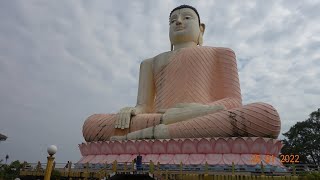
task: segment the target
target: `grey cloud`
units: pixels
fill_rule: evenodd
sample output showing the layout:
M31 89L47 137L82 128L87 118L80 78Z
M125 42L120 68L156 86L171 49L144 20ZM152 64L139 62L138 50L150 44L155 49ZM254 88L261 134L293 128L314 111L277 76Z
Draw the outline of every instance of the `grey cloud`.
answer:
M0 1L0 107L1 121L0 132L8 135L8 140L0 145L0 160L8 152L13 159L26 160L32 162L45 161L47 144L58 144L57 162L74 161L80 160L80 154L76 145L83 141L81 130L85 118L94 113L114 113L124 106L133 106L136 101L139 65L142 60L169 50L170 46L168 36L168 16L171 10L181 2L117 1L29 1L17 1ZM186 1L185 4L191 4L197 8L203 22L207 24L204 39L205 45L230 47L236 51L244 104L261 101L272 104L278 111L282 119L282 133L286 131L296 122L306 119L309 113L319 108L319 86L317 82L320 77L319 68L319 28L316 21L319 14L316 10L320 3L283 1L232 2L218 1L202 2Z

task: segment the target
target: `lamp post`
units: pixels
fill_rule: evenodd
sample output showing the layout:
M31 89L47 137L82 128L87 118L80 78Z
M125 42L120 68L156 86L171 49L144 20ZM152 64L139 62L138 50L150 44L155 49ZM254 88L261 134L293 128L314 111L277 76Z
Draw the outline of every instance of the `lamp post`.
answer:
M57 147L54 145L52 145L48 147L47 150L47 151L49 155L47 158L47 163L46 170L44 178L44 180L50 180L52 169L53 164L54 160L53 154L54 155L57 151Z

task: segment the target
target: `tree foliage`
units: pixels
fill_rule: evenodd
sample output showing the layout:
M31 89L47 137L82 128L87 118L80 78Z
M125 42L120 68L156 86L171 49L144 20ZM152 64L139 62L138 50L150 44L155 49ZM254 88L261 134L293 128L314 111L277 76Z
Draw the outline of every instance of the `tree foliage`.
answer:
M18 161L13 161L10 165L4 164L0 165L0 180L1 178L8 179L13 179L18 177L19 175L20 169L22 166L22 164Z
M297 122L294 126L291 127L289 131L283 134L286 138L283 140L284 146L281 151L282 154L290 154L299 155L299 159L300 163L315 164L320 165L320 108L316 111L312 112L307 120L301 122Z

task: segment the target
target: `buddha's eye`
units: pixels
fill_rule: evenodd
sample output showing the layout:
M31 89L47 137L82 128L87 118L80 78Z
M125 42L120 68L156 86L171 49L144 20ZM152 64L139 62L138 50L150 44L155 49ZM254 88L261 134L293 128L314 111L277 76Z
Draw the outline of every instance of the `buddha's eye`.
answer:
M173 18L170 22L171 25L173 23L177 20L174 19Z
M192 18L190 17L192 16L185 16L185 20L186 18L187 20Z

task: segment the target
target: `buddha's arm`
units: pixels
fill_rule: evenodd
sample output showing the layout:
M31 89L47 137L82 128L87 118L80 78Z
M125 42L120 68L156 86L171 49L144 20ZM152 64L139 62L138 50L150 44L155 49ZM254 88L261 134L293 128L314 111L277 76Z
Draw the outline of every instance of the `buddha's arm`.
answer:
M153 58L142 61L140 68L139 83L138 92L137 103L136 108L139 108L141 114L142 113L150 113L153 109L155 94L155 88L153 74Z
M240 87L239 78L236 59L235 53L231 49L225 48L217 48L217 51L219 51L219 62L218 62L220 77L219 81L219 85L220 99L211 103L208 103L208 105L223 105L226 109L230 109L242 106L241 92Z
M154 91L153 74L153 69L152 67L153 59L147 59L142 62L140 66L139 85L138 92L137 105L134 107L128 107L122 108L118 114L118 118L115 124L115 128L120 128L122 129L129 128L132 114L133 115L135 115L143 113L149 113L152 111L153 107L155 90Z

